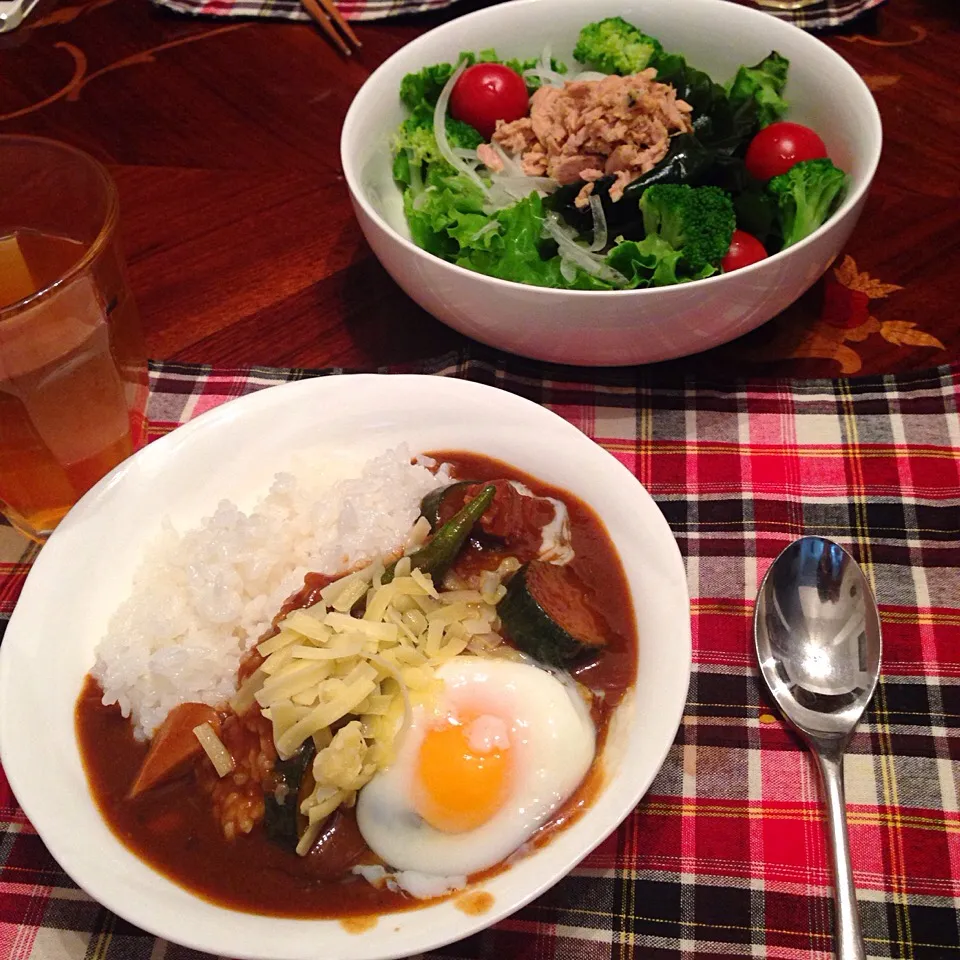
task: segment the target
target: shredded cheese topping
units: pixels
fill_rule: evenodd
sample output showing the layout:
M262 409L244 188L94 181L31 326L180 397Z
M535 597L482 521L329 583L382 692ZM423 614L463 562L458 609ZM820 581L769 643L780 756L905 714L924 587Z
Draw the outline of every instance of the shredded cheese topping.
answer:
M222 778L234 770L235 764L233 757L221 741L213 727L208 721L193 727L193 732L213 765L218 776Z
M442 683L435 675L438 668L453 657L466 653L497 655L501 642L496 605L505 593L499 572L483 575L481 590L438 591L430 576L412 568L408 556L399 560L393 581L382 585L383 562L343 577L322 590L319 604L291 612L279 625L278 632L257 646L265 661L236 694L235 702L260 705L262 714L272 722L277 755L287 760L312 736L317 752L311 768L315 786L299 808L310 824L298 843L298 853L308 853L324 819L341 805L353 806L358 791L382 768L392 762L413 706L433 702ZM366 597L362 617L350 612Z

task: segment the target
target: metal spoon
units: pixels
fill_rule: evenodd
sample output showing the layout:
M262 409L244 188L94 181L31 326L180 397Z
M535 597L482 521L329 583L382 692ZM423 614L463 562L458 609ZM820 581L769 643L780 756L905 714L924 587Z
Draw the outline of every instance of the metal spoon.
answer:
M785 717L797 729L816 758L827 805L828 827L834 872L835 938L837 960L864 960L865 955L851 867L843 781L843 752L873 694L879 675L882 643L878 610L868 582L855 560L834 542L820 537L804 537L789 545L772 563L760 587L754 614L754 635L761 673Z

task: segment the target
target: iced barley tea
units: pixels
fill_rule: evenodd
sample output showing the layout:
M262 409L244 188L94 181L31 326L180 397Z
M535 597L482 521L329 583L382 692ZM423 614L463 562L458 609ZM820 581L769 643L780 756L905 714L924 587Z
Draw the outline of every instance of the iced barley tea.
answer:
M0 219L0 510L15 527L38 540L44 540L73 504L95 483L145 441L146 367L137 311L126 283L124 268L114 238L96 234L92 241L9 224Z

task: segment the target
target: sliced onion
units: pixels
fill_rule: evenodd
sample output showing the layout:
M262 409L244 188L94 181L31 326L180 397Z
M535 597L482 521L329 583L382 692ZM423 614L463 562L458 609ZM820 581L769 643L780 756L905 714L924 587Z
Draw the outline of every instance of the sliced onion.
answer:
M623 275L606 264L603 258L576 243L560 225L555 215L551 214L544 219L544 229L549 236L557 241L561 257L569 259L586 272L614 286L625 287L630 282Z
M550 44L546 44L543 49L538 64L531 70L525 72L525 76L528 72L531 76L537 76L541 81L562 89L565 85L567 77L552 68L552 52Z
M508 189L494 178L482 209L488 215L513 206L520 200L524 199L534 192L535 188L529 185L519 187L515 186Z
M539 67L526 69L523 73L524 79L535 78L548 85L562 89L566 81L564 76L550 69L545 70Z
M494 183L491 187L483 204L482 209L485 214L490 215L507 208L516 203L516 199Z
M547 71L551 71L552 67L551 47L549 43L545 44L541 53L539 64L540 69Z
M488 188L476 172L466 162L456 155L450 145L446 131L446 118L447 110L452 91L457 81L466 68L467 64L466 60L462 60L452 74L439 95L434 112L434 131L440 152L444 159L486 193Z
M467 161L473 163L479 163L480 161L476 149L475 149L457 147L453 149L454 154Z
M589 203L593 219L593 227L594 239L588 249L592 252L597 252L603 250L607 243L608 233L607 223L601 200L596 194L589 195Z
M597 71L583 71L570 78L570 82L593 82L606 79L608 75Z
M575 262L565 257L561 257L560 271L561 275L567 282L572 283L576 280L577 273L579 268Z
M518 200L524 199L536 190L542 196L552 193L559 188L560 184L550 177L527 176L523 174L518 165L503 153L504 160L511 164L510 168L505 165L505 169L518 169L518 174L507 173L493 174L483 210L489 214L511 206ZM495 150L502 152L497 144L492 144Z
M511 177L498 176L493 178L492 183L516 199L524 199L536 190L545 193L552 193L559 187L558 183L550 178L529 176Z
M504 169L502 173L508 176L525 176L521 163L513 156L507 154L500 144L492 140L490 145L503 164Z
M483 206L483 212L489 215L513 206L520 200L526 199L534 192L539 192L542 196L546 192L538 189L536 184L532 184L523 179L519 179L505 186L495 180L492 183Z

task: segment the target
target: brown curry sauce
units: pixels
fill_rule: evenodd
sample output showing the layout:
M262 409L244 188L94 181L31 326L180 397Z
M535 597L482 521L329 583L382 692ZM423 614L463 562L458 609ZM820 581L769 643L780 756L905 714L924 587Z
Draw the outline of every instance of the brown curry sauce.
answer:
M351 917L415 908L429 903L373 886L352 874L337 880L318 880L295 853L267 839L261 825L232 841L225 840L205 794L192 774L131 799L127 795L150 745L135 740L131 722L121 716L118 706L103 706L99 684L88 676L76 705L75 720L77 737L90 788L103 817L121 842L157 871L196 894L219 905L252 913L293 917ZM535 494L564 500L569 513L576 572L588 590L592 604L603 611L609 630L609 642L598 659L570 671L583 683L605 695L594 699L592 710L599 754L606 735L610 714L636 675L637 647L632 603L621 563L600 520L590 507L569 493L543 483L499 461L470 453L441 451L430 455L452 465L456 477L482 481L504 477L525 483ZM595 765L575 793L527 843L536 848L581 815L602 785L602 765ZM495 551L482 558L475 542L469 562L485 568L499 564ZM501 864L471 879L490 877L506 868ZM300 591L303 601L312 590Z

